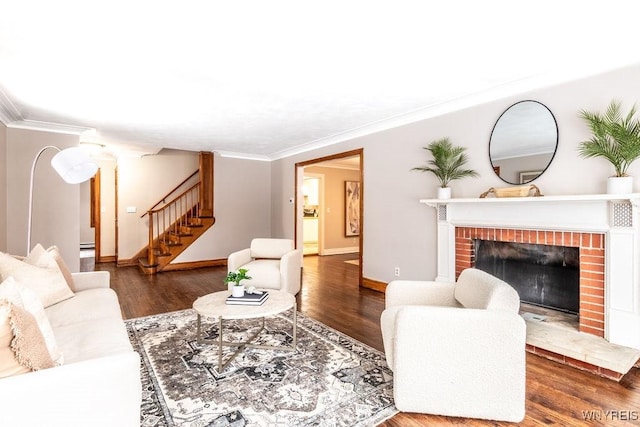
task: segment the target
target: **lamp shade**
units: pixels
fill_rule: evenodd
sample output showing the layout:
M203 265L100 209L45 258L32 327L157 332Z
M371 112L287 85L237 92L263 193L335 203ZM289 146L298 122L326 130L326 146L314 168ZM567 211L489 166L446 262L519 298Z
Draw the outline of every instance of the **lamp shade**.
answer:
M86 153L81 147L71 147L60 151L52 158L51 165L62 178L66 182L70 184L76 184L81 183L89 179L97 173L98 166Z

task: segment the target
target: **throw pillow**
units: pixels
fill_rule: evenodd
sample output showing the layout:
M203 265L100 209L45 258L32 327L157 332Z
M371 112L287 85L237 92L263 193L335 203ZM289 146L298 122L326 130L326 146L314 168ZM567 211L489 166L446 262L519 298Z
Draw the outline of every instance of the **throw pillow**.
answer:
M71 272L66 264L63 259L57 246L51 246L45 250L52 255L58 267L66 281L71 290L75 292L75 287L72 276Z
M64 361L63 356L57 344L54 333L45 312L41 302L35 293L29 289L16 282L12 276L0 284L0 299L5 299L23 308L33 315L43 336L44 340L51 358L56 365L62 365Z
M5 345L0 350L3 355L2 372L4 376L13 375L25 372L24 367L28 370L37 370L49 368L54 366L39 328L33 316L24 309L6 300L0 300L0 338L0 344ZM8 356L6 349L8 335L11 335L9 347L13 353L13 357ZM9 326L10 334L7 334L7 325ZM17 361L18 366L14 365Z
M48 253L43 249L41 251L34 249L35 255L30 254L25 261L18 260L6 253L0 253L0 279L5 280L11 276L23 285L36 293L40 299L45 308L69 298L73 296L74 294L69 287L52 255Z
M28 372L31 370L19 364L11 347L11 343L13 339L13 333L10 322L10 314L11 308L8 303L4 303L0 299L0 378L16 375Z

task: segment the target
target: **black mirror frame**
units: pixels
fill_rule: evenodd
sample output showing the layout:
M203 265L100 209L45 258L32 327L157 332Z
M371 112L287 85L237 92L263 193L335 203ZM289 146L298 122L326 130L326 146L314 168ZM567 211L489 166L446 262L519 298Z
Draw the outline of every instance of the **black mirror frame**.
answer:
M488 149L489 159L493 170L497 177L507 184L514 185L522 185L524 184L510 182L500 176L496 170L496 166L491 157L491 143L496 127L504 115L514 106L526 102L533 102L542 106L549 112L555 126L556 135L555 146L553 153L547 164L536 177L526 182L528 184L536 180L548 169L556 155L559 142L559 130L557 121L552 111L544 104L535 100L528 99L516 102L502 112L494 124L489 139Z

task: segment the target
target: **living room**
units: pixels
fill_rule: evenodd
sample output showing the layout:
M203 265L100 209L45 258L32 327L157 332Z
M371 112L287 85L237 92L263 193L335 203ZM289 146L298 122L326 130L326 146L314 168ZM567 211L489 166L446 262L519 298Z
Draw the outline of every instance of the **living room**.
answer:
M200 262L223 261L234 251L247 247L254 237L265 236L295 239L297 247L303 247L302 235L297 231L297 201L302 198L302 190L297 184L298 164L362 149L363 205L361 268L363 280L384 284L397 280L432 280L438 276L438 246L437 211L418 201L436 197L437 183L432 177L410 170L428 161L423 147L434 140L445 136L467 149L470 167L477 171L480 176L455 182L451 185L454 198L477 198L489 188L507 186L494 172L489 156L489 142L493 127L500 116L508 107L522 100L535 100L545 105L553 113L559 133L557 150L549 166L534 183L545 196L597 195L606 193L606 180L613 170L602 159L583 159L578 154L578 143L589 138L589 129L578 115L581 110L604 111L611 100L618 99L627 110L640 100L640 62L629 60L629 64L611 66L594 73L578 72L542 85L529 86L526 81L500 87L497 92L476 94L424 110L381 127L353 131L310 150L266 160L225 156L215 151L215 226L176 262ZM105 246L102 255L127 263L146 244L148 232L139 216L171 187L151 185L160 180L177 183L197 169L197 151L166 149L123 156L104 162L113 170L118 169L118 248ZM50 144L62 148L79 145L80 134L16 126L0 122L0 163L4 172L0 175L0 199L6 200L0 212L0 251L25 256L28 211L29 167L37 151ZM79 248L80 199L78 186L63 183L43 161L38 171L33 216L33 242L47 246L57 245L72 271L80 271ZM633 314L636 319L640 309L640 295L635 294ZM640 176L640 163L634 163L628 171L633 176ZM607 408L615 411L633 408ZM637 384L633 392L637 401Z

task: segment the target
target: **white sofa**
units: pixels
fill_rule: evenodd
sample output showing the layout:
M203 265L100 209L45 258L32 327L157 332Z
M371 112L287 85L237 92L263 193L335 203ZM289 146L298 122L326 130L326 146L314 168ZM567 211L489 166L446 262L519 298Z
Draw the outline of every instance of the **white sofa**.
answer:
M141 398L140 359L130 343L116 294L110 287L110 276L108 272L73 273L73 297L47 307L45 311L64 361L62 365L0 379L0 426L139 426Z
M301 288L302 251L294 248L294 242L290 239L256 238L251 241L250 247L230 254L227 261L228 271L232 272L242 268L248 269L248 275L253 278L244 284L261 289L270 289L281 290L296 295Z
M505 282L478 269L465 269L455 283L420 281L392 281L386 289L386 307L381 316L381 324L385 353L388 365L393 371L395 405L401 411L518 422L524 418L526 373L525 358L526 329L524 320L519 316L519 298L517 292Z

